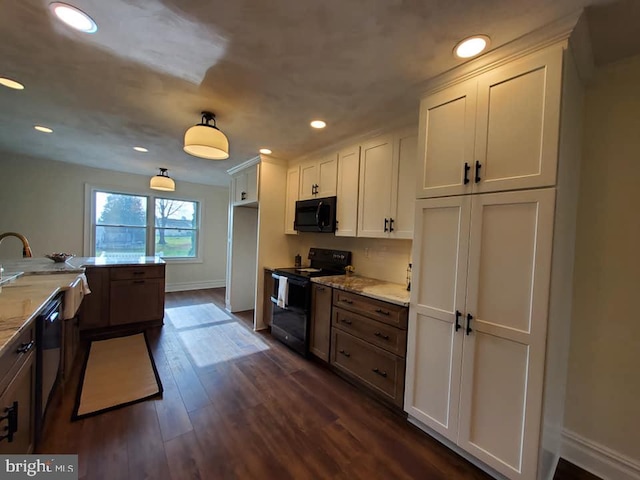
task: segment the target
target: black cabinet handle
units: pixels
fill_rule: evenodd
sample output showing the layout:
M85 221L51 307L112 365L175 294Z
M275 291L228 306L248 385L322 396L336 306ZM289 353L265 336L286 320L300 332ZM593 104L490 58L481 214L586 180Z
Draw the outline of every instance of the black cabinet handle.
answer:
M462 314L462 313L457 310L456 309L455 316L455 332L457 332L461 327L459 320Z
M341 299L341 303L342 302L349 304L351 304L354 302L348 299Z
M241 194L241 200L246 200L247 194L246 192L242 191Z
M339 354L340 353L345 356L348 357L352 356L351 355L350 353L344 350L339 350Z
M390 316L390 312L389 311L385 311L381 309L376 309L375 312L380 314L388 316L389 314Z
M470 181L468 177L468 174L471 168L471 166L466 162L465 161L464 168L464 173L463 182L465 185L469 183Z
M377 337L381 338L385 340L389 340L389 336L387 335L385 335L380 332L376 332L373 334Z
M481 180L480 174L480 170L482 166L479 161L476 161L475 164L475 183L479 183Z
M324 287L316 286L316 290L319 291L325 291L325 288Z
M379 370L377 367L372 369L373 372L383 377L387 377L387 372Z
M26 353L30 351L34 346L36 341L32 340L30 342L26 343L22 343L20 347L17 348L16 353L19 354Z
M395 220L392 218L390 218L389 221L389 231L392 232L394 231L393 225Z
M145 282L145 280L134 280L133 283L136 284L144 284Z
M473 318L474 317L470 314L467 314L467 318L466 316L467 322L466 331L466 335L468 335L473 331L471 327L471 321Z
M135 271L134 270L133 275L143 275L147 272L143 271Z
M386 217L384 220L384 232L390 231L388 229L388 225L389 221Z
M12 443L14 434L18 431L18 402L14 401L11 407L5 408L5 416L0 417L0 421L7 420L7 426L3 429L8 433L5 435L0 437L0 442L6 439L8 443Z
M341 322L344 323L348 325L352 325L352 321L347 319L341 319Z

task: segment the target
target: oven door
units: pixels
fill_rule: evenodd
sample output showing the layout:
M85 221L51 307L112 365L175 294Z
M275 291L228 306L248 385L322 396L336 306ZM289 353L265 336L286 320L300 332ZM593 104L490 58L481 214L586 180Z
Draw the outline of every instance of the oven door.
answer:
M273 304L271 323L271 333L276 338L304 356L308 355L309 343L309 318L311 285L309 280L285 277L288 283L288 298L284 308L277 305L277 300L280 281L281 276L274 272L274 290L271 300Z

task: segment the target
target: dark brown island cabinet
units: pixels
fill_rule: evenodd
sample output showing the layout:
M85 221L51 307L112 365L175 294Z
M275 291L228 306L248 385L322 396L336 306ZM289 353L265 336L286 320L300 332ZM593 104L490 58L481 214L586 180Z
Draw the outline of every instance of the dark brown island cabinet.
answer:
M115 332L139 330L163 324L165 295L165 265L151 265L123 266L107 266L87 267L85 272L92 293L84 298L79 313L79 322L81 334L85 337L107 335Z
M36 371L35 322L32 322L8 347L0 358L0 432L0 454L19 454L32 453L34 449L34 439Z

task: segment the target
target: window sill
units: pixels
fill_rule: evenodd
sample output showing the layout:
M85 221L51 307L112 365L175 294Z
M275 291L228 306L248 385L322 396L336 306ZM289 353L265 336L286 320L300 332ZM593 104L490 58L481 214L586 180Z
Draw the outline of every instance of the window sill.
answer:
M172 264L201 264L205 261L201 258L190 258L170 257L166 257L158 256L164 260L167 265Z

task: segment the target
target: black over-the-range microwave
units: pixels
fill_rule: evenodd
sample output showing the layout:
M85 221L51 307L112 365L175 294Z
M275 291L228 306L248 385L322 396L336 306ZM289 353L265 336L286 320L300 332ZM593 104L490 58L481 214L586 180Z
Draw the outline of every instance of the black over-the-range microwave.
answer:
M296 203L294 228L301 232L308 232L331 233L335 232L336 222L336 196L297 201Z

